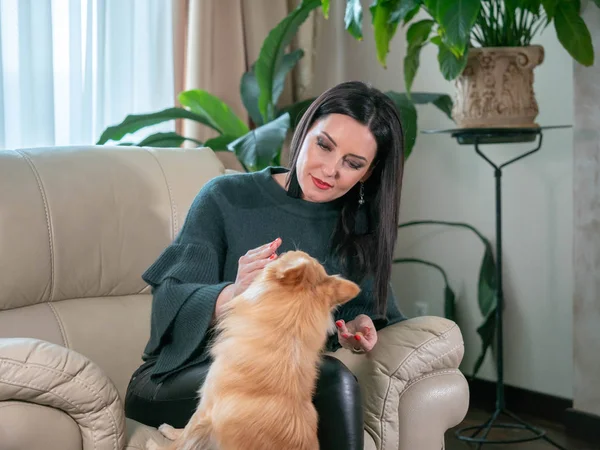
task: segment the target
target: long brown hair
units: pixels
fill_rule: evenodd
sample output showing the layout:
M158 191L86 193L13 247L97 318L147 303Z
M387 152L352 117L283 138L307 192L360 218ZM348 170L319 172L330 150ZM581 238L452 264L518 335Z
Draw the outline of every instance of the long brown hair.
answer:
M373 278L373 288L378 313L385 313L394 250L397 238L398 219L404 162L404 135L399 114L390 98L377 89L365 83L353 81L339 84L321 94L308 108L298 123L290 146L290 171L287 188L289 196L300 197L302 193L297 177L296 166L300 150L308 132L315 122L331 114L344 114L367 126L376 140L377 152L371 168L372 172L364 184L364 206L359 206L360 182L345 194L340 217L333 235L333 249L349 276L354 278L370 274Z

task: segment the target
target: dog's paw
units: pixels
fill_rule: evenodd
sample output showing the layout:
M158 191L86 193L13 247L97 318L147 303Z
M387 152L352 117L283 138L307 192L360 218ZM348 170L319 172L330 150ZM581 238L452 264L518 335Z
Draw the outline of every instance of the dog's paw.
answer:
M160 448L156 442L151 439L148 439L146 442L146 450L160 450Z
M177 439L181 434L183 431L183 429L177 429L165 423L159 426L158 430L162 435L168 439L173 441Z

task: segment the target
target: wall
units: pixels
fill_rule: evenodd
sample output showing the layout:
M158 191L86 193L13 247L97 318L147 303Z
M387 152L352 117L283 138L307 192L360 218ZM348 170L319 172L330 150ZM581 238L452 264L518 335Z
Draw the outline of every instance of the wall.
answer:
M574 296L574 408L600 416L600 393L597 387L600 376L600 334L599 329L600 317L600 132L597 127L600 122L600 64L596 63L592 69L575 67L575 121L574 158L574 276L575 283ZM591 3L584 11L584 18L591 32L595 48L600 48L600 11Z
M572 399L572 279L573 183L572 179L573 131L568 129L546 132L541 152L506 169L503 192L504 209L505 309L505 381L509 384ZM438 219L469 222L493 240L495 235L493 170L468 146L460 146L447 135L421 135L407 164L401 209L401 220ZM343 80L357 79L370 82L384 90L404 91L402 63L405 52L405 38L400 29L391 44L387 70L376 61L368 3L364 0L364 40L358 43L343 28L344 2L332 2L330 19L320 25L313 95ZM463 369L469 374L481 348L476 328L482 320L477 305L477 276L483 248L469 232L422 228L401 231L396 255L421 257L439 262L449 273L451 284L459 296L458 311L466 345ZM535 70L535 88L541 113L537 120L541 125L573 124L573 63L558 42L553 28L548 28L535 42L544 45L546 52L545 62ZM442 315L442 283L438 274L425 268L404 265L394 268L393 285L403 311L408 315L415 315L415 301L427 302L430 314ZM423 51L414 90L453 93L453 85L443 79L437 66L436 49L431 46ZM430 105L419 108L419 126L423 129L452 127L453 123ZM496 145L483 148L496 161L502 161L531 148L531 143L516 146ZM488 355L479 377L495 380L495 367Z

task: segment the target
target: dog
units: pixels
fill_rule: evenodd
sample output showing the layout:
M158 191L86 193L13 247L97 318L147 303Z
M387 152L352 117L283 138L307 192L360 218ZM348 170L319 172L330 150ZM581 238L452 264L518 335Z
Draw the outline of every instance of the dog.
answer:
M328 334L336 332L332 314L338 306L356 297L360 291L358 285L337 275L329 275L318 261L302 251L289 251L281 255L263 269L247 290L230 301L215 326L217 335L210 350L213 360L204 384L198 391L200 399L196 410L184 429L176 429L165 423L158 428L164 436L173 441L165 450L318 450L317 426L318 418L312 400L318 375L318 366ZM147 442L147 450L161 449L153 440Z

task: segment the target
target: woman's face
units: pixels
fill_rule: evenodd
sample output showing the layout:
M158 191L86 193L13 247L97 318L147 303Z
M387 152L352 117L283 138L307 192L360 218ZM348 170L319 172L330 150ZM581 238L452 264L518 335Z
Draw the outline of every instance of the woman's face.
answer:
M316 202L328 202L341 197L360 181L364 181L370 173L371 165L376 155L377 147L375 139L368 127L348 116L340 114L331 114L315 122L307 134L300 150L296 166L298 180L305 200Z

